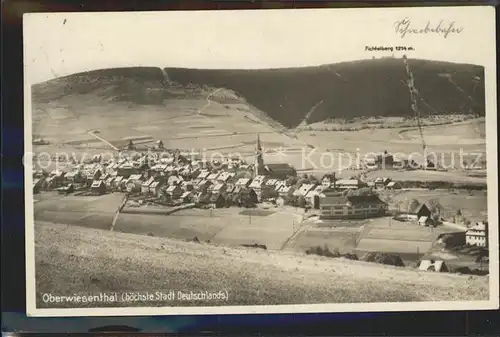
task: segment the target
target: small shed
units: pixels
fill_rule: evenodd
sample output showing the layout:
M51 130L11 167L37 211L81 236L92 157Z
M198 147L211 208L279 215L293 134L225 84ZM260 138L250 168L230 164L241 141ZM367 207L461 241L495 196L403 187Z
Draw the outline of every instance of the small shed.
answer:
M72 184L67 184L69 185L58 188L58 193L61 194L68 194L74 192L74 185Z
M161 194L161 190L164 184L160 181L153 181L149 186L149 193L155 196L159 197Z
M101 195L105 193L106 191L106 189L105 182L101 180L94 180L91 186L91 191L93 195Z
M441 260L436 261L431 259L426 259L421 261L418 269L422 271L446 272L450 271L449 270L445 262Z
M150 186L154 181L154 179L155 178L151 177L141 185L141 193L145 194L150 192Z
M185 191L181 196L181 198L180 198L183 202L188 203L192 202L194 198L194 193L191 191Z
M165 191L166 194L172 199L177 199L181 197L183 193L182 188L178 185L170 185L172 186L168 186L168 187Z
M42 187L44 179L35 179L33 182L33 194L38 194L40 191Z
M428 226L432 224L432 221L430 217L426 216L421 216L418 220L418 224L421 226Z
M393 181L389 182L386 186L387 189L391 189L393 190L400 189L402 188L401 183Z
M210 196L209 203L213 208L221 208L225 206L225 199L222 194L218 193Z

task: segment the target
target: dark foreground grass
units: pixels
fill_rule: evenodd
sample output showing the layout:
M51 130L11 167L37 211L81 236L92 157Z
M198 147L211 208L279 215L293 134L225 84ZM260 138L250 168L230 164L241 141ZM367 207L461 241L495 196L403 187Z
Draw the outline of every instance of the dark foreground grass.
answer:
M488 277L475 277L446 274L418 273L414 271L353 261L270 251L240 248L232 249L197 243L182 242L159 238L103 231L70 226L43 223L36 225L36 275L37 307L42 308L152 306L203 306L335 303L425 301L436 300L459 300L488 299ZM43 301L44 294L55 296L88 295L117 293L118 301L83 303L47 303ZM227 294L227 299L206 301L186 300L158 300L157 291L167 295L171 290L189 293L204 291ZM124 292L147 292L155 298L146 301L120 301Z

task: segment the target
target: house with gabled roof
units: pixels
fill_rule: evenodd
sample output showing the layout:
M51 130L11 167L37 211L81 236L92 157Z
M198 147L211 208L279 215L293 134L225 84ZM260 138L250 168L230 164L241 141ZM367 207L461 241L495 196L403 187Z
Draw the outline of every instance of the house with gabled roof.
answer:
M265 184L267 188L268 187L274 189L274 186L278 183L278 179L270 179L268 180L267 180Z
M390 182L386 185L387 190L388 189L393 189L391 190L400 189L402 188L402 186L400 182L392 181Z
M99 179L102 173L100 169L93 169L88 171L86 176L87 180L91 181Z
M266 177L267 176L261 175L257 176L251 181L249 187L252 188L258 193L258 190L261 190L264 185L265 187Z
M105 193L106 191L106 187L104 181L100 180L94 180L91 186L91 191L93 195L101 195Z
M235 191L236 186L233 184L230 183L226 184L226 186L225 193L229 193L229 194L233 193L234 189Z
M336 181L336 177L334 173L332 174L326 174L322 177L321 181L321 185L322 185L325 187L329 187L333 185Z
M425 216L431 219L433 214L440 214L443 208L438 202L433 202L432 200L428 200L422 203L415 199L408 205L408 212L411 216L416 217L417 220L424 216Z
M165 184L163 183L165 182L157 181L153 181L149 186L149 193L157 197L160 197L162 193L162 189Z
M381 216L385 215L387 208L387 204L381 200L376 194L358 195L351 195L348 193L339 192L332 189L328 189L321 192L320 197L320 207L321 213L320 218L329 219L360 219Z
M46 180L43 178L37 178L33 180L33 194L36 194L40 192L42 188L44 180Z
M277 191L283 186L286 186L287 185L287 181L285 180L276 180L278 181L274 184L273 188Z
M107 189L112 189L113 187L113 183L115 179L115 177L109 177L106 181L105 179L105 184Z
M449 269L446 264L443 260L436 260L438 261L431 259L422 259L420 263L418 269L422 271L443 272L447 272L450 270Z
M335 183L336 188L341 190L354 189L359 189L361 186L361 181L360 183L359 179L340 179L342 180L337 180Z
M282 198L291 197L294 195L295 190L296 190L294 186L290 185L283 185L278 189L278 193Z
M126 181L123 176L118 176L114 179L113 183L112 188L119 189L123 187L124 184L125 186Z
M306 202L313 206L314 209L319 209L320 207L320 196L322 192L325 188L325 186L321 185L319 185L309 190L305 196L306 200Z
M106 181L110 176L110 174L108 173L104 173L98 178L101 180L102 180Z
M170 199L177 199L181 197L183 193L183 191L179 185L171 185L166 188L165 193Z
M224 207L226 202L225 199L221 193L214 193L216 194L212 194L209 199L209 205L214 208L220 208Z
M149 179L142 183L141 188L141 193L149 193L149 188L152 183L153 183L154 179L153 177L149 178Z
M208 189L212 184L213 183L207 180L203 179L202 179L194 186L195 188L195 190L200 191L204 193L205 193L209 190Z
M182 189L185 191L190 191L194 190L195 182L196 181L190 180L188 181L183 181L181 184Z
M316 185L314 184L304 183L306 184L302 184L299 188L294 191L293 195L298 197L299 196L305 197L310 190L314 188L315 188Z
M375 182L375 187L378 188L382 188L387 187L385 186L391 182L391 179L387 177L379 177L377 178L376 178L374 182Z
M218 181L225 182L225 183L229 181L235 174L234 172L230 172L224 171L220 173L220 174L217 178Z
M281 179L286 179L287 177L296 176L297 174L295 168L287 163L271 163L265 165L265 169L266 175L272 178Z
M74 183L80 181L81 181L81 174L79 171L75 170L75 171L68 172L64 177L64 180L68 183Z
M127 180L128 182L132 182L139 185L142 185L143 180L144 180L142 175L140 174L133 174L135 175L131 175Z
M58 193L61 194L66 194L66 195L71 193L74 192L74 185L72 184L68 184L68 185L57 188Z
M226 184L221 182L216 182L215 184L211 186L211 193L224 193L226 190Z
M216 181L220 174L218 173L211 173L211 175L210 173L206 179L210 181Z
M183 179L182 177L174 175L172 175L167 178L167 184L170 185L177 185L182 183Z
M184 203L189 203L193 202L193 198L195 193L192 191L184 191L180 198Z
M197 179L207 179L210 174L210 172L206 170L203 170L198 174Z
M236 181L235 186L239 186L248 187L250 185L251 181L251 179L247 178L240 178Z
M470 245L474 245L480 247L488 247L488 223L484 221L485 222L479 222L469 228L466 232L466 243Z
M172 173L175 169L176 168L172 165L168 165L165 169L164 172L167 173Z

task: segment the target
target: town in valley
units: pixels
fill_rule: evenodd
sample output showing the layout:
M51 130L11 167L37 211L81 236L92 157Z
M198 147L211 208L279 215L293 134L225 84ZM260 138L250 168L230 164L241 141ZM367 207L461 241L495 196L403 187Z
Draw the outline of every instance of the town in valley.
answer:
M273 304L388 302L483 299L488 296L489 258L489 235L483 67L408 58L395 55L318 67L277 70L214 70L142 67L104 69L75 74L32 85L32 148L30 180L33 194L37 307L71 307L91 304L49 303L43 299L51 294L87 296L106 291L122 293L145 293L224 294L221 301L189 296L174 300L97 303L93 306Z

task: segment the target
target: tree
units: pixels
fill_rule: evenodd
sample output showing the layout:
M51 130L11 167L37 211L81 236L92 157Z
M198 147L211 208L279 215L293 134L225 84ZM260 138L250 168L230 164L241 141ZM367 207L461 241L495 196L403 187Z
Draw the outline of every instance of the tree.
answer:
M433 215L432 213L432 221L434 226L435 226L439 225L441 221L440 220L440 215L438 213L434 213Z
M285 196L284 201L285 205L296 206L298 205L298 198L295 196L288 196L290 197Z
M413 210L414 208L420 204L418 200L416 199L412 199L408 206L408 210L409 212Z
M255 205L254 202L250 196L250 194L246 192L243 192L241 195L240 201L243 206L249 208L254 206Z
M298 181L298 178L294 176L291 176L287 178L287 185L290 186L296 185Z
M266 199L273 199L278 198L279 195L277 191L272 189L266 189L268 188L264 189L263 189L261 193L261 199L265 200Z
M442 206L440 204L436 199L432 199L428 201L428 203L430 207L431 214L437 214L439 217L440 215Z
M303 208L305 208L306 204L306 200L304 196L299 196L297 202L298 207Z
M231 207L233 204L231 196L227 195L224 197L225 203L225 207Z

